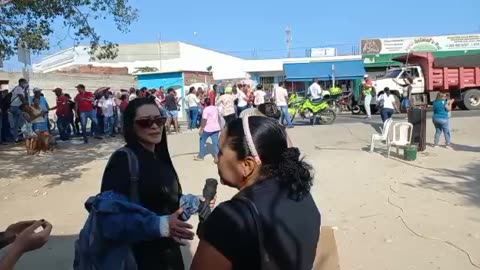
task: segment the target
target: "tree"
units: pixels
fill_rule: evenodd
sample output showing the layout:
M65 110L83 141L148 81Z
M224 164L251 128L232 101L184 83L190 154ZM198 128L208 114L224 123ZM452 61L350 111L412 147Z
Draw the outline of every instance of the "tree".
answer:
M154 67L144 66L146 67L138 67L134 69L136 70L132 73L143 73L154 72L158 71L158 68Z
M125 33L129 31L129 26L138 18L138 10L128 4L128 0L0 0L0 58L8 59L18 51L19 46L26 46L33 54L50 49L49 37L54 31L54 22L60 20L68 31L68 35L73 39L76 45L88 41L90 45L90 55L95 59L114 59L118 53L118 44L102 39L91 25L92 21L112 18L120 32Z

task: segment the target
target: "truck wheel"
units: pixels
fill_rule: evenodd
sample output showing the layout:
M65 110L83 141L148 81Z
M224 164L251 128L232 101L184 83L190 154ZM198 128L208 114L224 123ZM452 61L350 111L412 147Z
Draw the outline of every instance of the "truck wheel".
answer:
M465 92L463 99L463 103L465 107L469 110L480 110L480 90L476 89L472 89Z

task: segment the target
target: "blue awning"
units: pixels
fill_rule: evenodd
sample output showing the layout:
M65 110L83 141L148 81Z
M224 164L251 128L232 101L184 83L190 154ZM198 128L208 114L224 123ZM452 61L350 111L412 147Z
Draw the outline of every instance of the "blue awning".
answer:
M332 80L333 76L332 76L335 71L335 80L346 80L361 79L366 74L362 60L355 60L353 61L320 62L300 63L287 63L283 65L285 75L287 81L308 81L317 78L321 80ZM333 72L332 65L334 65L334 70Z

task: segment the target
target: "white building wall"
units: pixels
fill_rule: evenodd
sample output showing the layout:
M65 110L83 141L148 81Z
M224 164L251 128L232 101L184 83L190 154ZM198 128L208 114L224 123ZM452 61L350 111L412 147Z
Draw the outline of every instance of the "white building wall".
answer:
M214 79L218 80L234 78L245 78L246 73L243 70L243 64L245 60L240 58L221 53L184 43L180 43L181 58L183 70L188 71L207 71L207 67L212 66L212 68Z
M80 46L78 47L73 47L56 53L47 57L43 58L41 62L33 65L33 71L36 72L45 73L54 71L72 66L81 65L87 65L90 61L90 57L88 53L88 46Z

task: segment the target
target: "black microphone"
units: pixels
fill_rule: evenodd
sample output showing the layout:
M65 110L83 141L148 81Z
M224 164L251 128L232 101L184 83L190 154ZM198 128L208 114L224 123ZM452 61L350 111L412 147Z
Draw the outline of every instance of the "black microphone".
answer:
M199 224L197 228L197 235L200 235L199 236L203 234L203 224L206 219L207 219L211 212L211 210L209 206L210 202L214 199L217 192L217 188L218 182L216 179L210 178L208 180L207 178L203 189L203 194L202 194L205 199L205 201L200 204L198 212L199 218Z

